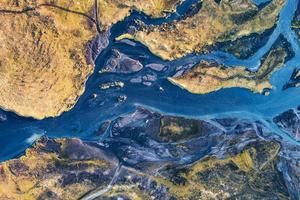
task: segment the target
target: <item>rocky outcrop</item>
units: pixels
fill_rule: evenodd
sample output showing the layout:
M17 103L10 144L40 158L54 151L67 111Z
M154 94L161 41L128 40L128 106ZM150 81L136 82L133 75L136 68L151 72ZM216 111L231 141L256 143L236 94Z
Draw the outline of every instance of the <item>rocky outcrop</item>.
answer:
M50 139L43 137L32 147L27 150L25 156L2 163L0 169L0 199L115 199L119 198L128 199L206 199L299 199L299 146L279 139L259 121L245 120L234 118L224 118L203 120L164 115L140 108L134 112L124 115L111 122L106 122L97 130L97 136L108 135L100 142L85 142L78 139Z
M299 40L300 38L300 3L298 2L296 11L293 18L292 22L291 26L292 24L291 28L297 33L298 37Z
M113 49L111 54L112 54L105 63L105 66L98 72L101 73L110 72L119 73L128 74L140 71L143 67L143 65L137 60L135 60L126 55L119 51L115 49Z
M300 107L297 109L291 109L282 113L274 118L273 121L277 126L286 132L297 141L300 141Z
M289 81L283 86L283 90L284 90L295 87L299 87L300 85L300 69L295 69L292 74Z

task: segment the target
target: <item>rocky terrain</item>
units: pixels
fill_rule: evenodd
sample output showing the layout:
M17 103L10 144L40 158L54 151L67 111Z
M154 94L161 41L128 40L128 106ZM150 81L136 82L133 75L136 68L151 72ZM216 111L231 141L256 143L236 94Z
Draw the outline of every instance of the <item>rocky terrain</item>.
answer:
M226 0L220 1L219 5L215 0L209 0L207 1L201 1L201 8L193 15L180 20L169 23L165 23L157 26L153 25L146 25L142 24L140 29L133 33L122 35L116 39L130 38L138 41L150 48L151 52L167 60L171 60L182 57L188 54L196 52L205 52L209 49L205 48L218 42L232 41L244 36L248 36L253 33L262 33L275 26L279 13L285 2L284 0L274 0L260 10L251 0L241 0L233 2Z
M76 199L80 198L82 194L96 187L101 187L105 188L110 182L117 168L117 160L114 160L110 155L98 148L83 142L77 139L57 139L55 140L43 138L31 148L27 150L25 155L18 159L10 161L1 165L1 179L0 199L61 199Z
M26 0L6 0L0 2L0 74L1 78L0 83L0 107L6 110L13 111L23 116L28 116L40 119L47 117L57 116L73 107L84 90L86 81L94 69L94 59L108 44L109 33L105 33L111 25L122 19L129 14L131 10L136 9L144 12L154 17L165 16L165 12L171 12L180 1L172 0L158 0L151 3L147 1L130 1L126 2L120 1L93 0L83 1L76 0L60 1L36 0L24 1Z
M300 28L300 4L298 4L297 7L295 14L293 18L292 25L292 29L297 33L298 37L299 40Z
M132 0L128 1L118 0L99 0L99 17L104 30L108 28L113 24L117 22L122 20L130 14L132 10L136 10L144 13L152 17L165 17L169 13L175 11L176 6L182 2L182 0L153 0L149 1L143 0Z
M250 71L244 67L228 67L220 65L216 62L210 61L203 61L193 68L182 75L178 77L170 77L169 80L173 83L193 93L199 94L203 94L211 92L225 88L236 87L245 88L257 93L262 93L273 88L269 80L273 73L280 69L294 54L290 46L286 40L282 37L280 37L277 42L269 53L262 59L262 63L256 72Z
M4 109L13 111L24 116L29 116L40 119L47 117L60 115L64 111L66 111L73 107L79 96L83 93L85 83L88 77L93 71L93 61L86 57L89 45L97 34L96 26L94 20L94 16L89 17L89 12L93 11L94 6L92 1L88 1L80 4L71 4L64 9L56 7L55 3L48 5L47 2L29 1L2 1L0 15L0 30L1 50L0 57L1 61L0 66L1 81L0 82L0 106Z
M133 73L139 71L143 68L143 66L140 62L133 59L122 53L117 50L112 50L111 57L106 62L104 68L99 71L99 73L110 72L115 72L128 74L129 73Z
M294 87L299 87L300 85L300 69L295 69L292 74L289 81L283 86L283 89L286 89Z
M300 200L300 98L299 93L300 75L299 68L300 56L299 35L300 3L296 0L149 0L1 0L0 8L0 200L151 200L221 200L225 199L258 200Z
M286 132L297 141L300 141L300 107L297 108L299 109L291 109L285 112L284 112L277 116L273 119L274 123L278 125L278 127L279 127Z
M268 199L298 199L299 195L297 187L299 183L299 165L295 165L299 160L299 147L285 142L272 134L260 121L253 121L245 119L229 118L202 120L163 115L140 108L133 113L129 113L107 124L100 129L98 135L105 134L109 130L108 137L98 142L84 142L78 139L51 139L44 137L37 141L35 145L27 150L25 155L1 164L0 181L0 199L115 199L119 198L128 199ZM291 121L291 114L283 114L273 120L282 124L282 128L294 129L292 125L284 121ZM288 161L294 159L293 163Z

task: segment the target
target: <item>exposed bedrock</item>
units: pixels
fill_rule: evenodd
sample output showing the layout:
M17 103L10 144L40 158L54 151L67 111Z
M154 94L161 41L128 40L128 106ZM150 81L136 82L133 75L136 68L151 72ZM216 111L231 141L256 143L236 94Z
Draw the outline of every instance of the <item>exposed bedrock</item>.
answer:
M280 128L286 132L297 141L300 141L300 110L298 109L291 109L289 110L284 112L280 114L273 119L273 122Z
M284 90L295 87L299 87L300 85L300 69L295 69L292 74L289 81L283 86L283 90Z
M113 49L110 56L105 63L103 69L100 70L99 73L112 72L119 73L128 74L140 71L143 67L143 65L137 60L131 58L125 54L121 52L116 49Z
M224 199L228 198L239 199L299 199L299 171L300 151L299 146L276 137L273 132L264 126L261 122L248 119L226 118L219 118L207 120L193 119L159 114L139 107L135 112L126 114L110 122L105 122L97 131L97 136L103 136L104 132L107 136L99 142L87 142L76 139L51 139L44 137L39 140L31 148L27 149L24 156L4 162L0 166L0 199L92 199L96 197L100 199L115 199L119 197L126 199L192 199ZM291 120L286 126L293 127L295 120Z

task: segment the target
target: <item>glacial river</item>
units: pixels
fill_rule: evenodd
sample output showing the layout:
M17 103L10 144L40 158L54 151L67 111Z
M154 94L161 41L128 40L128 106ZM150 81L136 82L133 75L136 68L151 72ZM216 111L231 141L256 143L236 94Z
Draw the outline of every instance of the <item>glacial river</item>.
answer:
M165 113L203 119L207 119L215 117L227 117L227 116L260 120L276 134L280 135L285 139L295 142L283 132L277 129L271 122L272 117L286 110L300 106L300 88L293 88L282 90L283 85L288 81L294 69L299 68L300 58L299 42L296 35L291 29L291 21L297 6L297 0L289 0L281 12L278 24L266 44L248 59L241 60L228 53L220 52L214 52L208 55L199 55L193 54L171 62L164 61L150 53L146 47L139 43L116 42L114 38L118 36L132 24L134 19L140 19L149 24L158 24L180 18L196 0L187 0L177 8L177 12L172 14L166 19L152 19L142 14L135 12L123 21L115 25L111 30L110 45L97 57L95 72L89 79L86 86L86 90L72 110L54 118L49 118L41 121L22 117L10 112L0 111L7 119L0 123L0 160L6 160L18 156L40 136L45 135L52 137L79 137L86 140L100 140L94 133L104 121L111 120L125 113L132 112L138 105ZM261 59L270 49L281 33L292 46L296 56L287 62L285 67L273 75L271 81L274 87L268 96L253 93L248 90L239 88L224 89L204 95L198 95L192 94L168 82L166 78L176 73L176 68L183 66L193 66L202 59L215 59L227 66L245 66L251 69L257 69ZM144 66L153 63L163 64L166 70L157 71L144 67L141 71L131 74L109 73L99 74L98 71L103 68L105 63L112 52L112 49L116 49L132 58L140 61ZM142 84L131 83L130 79L149 74L158 78L149 86ZM101 90L98 85L112 81L123 81L126 86L121 89ZM126 94L127 100L123 102L118 102L118 97ZM258 4L266 2L265 0L254 0ZM97 94L97 98L92 98L92 94Z

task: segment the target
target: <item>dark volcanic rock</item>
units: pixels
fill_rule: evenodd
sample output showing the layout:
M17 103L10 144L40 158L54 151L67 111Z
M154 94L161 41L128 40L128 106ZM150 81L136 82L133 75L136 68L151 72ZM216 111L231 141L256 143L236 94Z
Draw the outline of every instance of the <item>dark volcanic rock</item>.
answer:
M109 127L111 123L110 121L106 121L104 122L100 125L100 127L92 134L96 137L103 136L103 135L107 130Z
M299 188L300 182L300 149L299 145L292 144L287 142L283 143L281 152L282 156L281 155L280 161L278 165L279 170L283 173L284 179L288 188L290 195L291 196L293 200L295 200L299 199L300 195L300 186Z
M278 125L278 127L285 131L286 132L292 137L296 140L300 141L300 117L299 119L300 112L296 110L292 109L289 110L277 116L273 119L274 123Z
M299 36L300 32L300 27L299 29L300 25L300 2L298 2L297 8L295 13L294 16L292 23L292 24L291 28L296 32L298 36L298 41L300 38Z
M296 87L300 86L300 69L295 69L292 74L289 81L283 86L283 90L285 90L289 88Z
M152 63L145 66L146 67L147 67L153 70L158 71L160 72L161 70L162 72L165 67L163 64Z
M87 46L88 46L86 56L86 58L89 63L90 64L94 63L94 62L99 54L107 47L109 43L110 32L108 29L108 31L100 33L96 36L94 40L90 42Z
M85 142L78 139L51 139L43 137L31 148L26 151L26 155L18 159L6 162L1 165L0 182L0 191L7 184L11 185L9 193L19 195L22 200L24 188L14 190L15 184L27 185L22 181L28 180L34 184L39 183L43 188L29 186L34 188L35 199L74 199L74 192L77 197L104 199L135 199L139 198L164 200L207 199L299 199L300 167L300 147L274 136L268 128L258 121L247 120L232 118L224 118L204 120L164 115L141 108L139 108L134 112L126 114L105 125L107 133L105 138L99 144L94 142ZM299 121L296 110L291 110L273 119L283 130L294 131ZM0 196L5 198L7 194L7 189Z
M135 60L120 52L116 49L114 49L113 48L111 57L106 61L104 69L103 69L99 72L111 72L122 73L127 74L136 72L140 71L143 67L143 66L139 61Z

